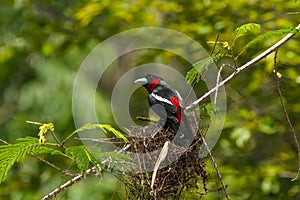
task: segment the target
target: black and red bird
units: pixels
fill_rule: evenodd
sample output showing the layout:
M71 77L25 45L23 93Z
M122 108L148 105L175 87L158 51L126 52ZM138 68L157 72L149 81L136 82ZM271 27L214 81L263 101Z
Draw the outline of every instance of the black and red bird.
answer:
M146 88L149 94L148 101L149 105L160 118L160 122L163 126L165 129L171 128L175 133L179 130L179 126L182 131L184 135L190 135L191 131L190 125L184 112L184 106L185 108L184 102L181 97L178 91L172 89L161 77L156 75L148 74L146 77L135 80L134 83L142 85Z

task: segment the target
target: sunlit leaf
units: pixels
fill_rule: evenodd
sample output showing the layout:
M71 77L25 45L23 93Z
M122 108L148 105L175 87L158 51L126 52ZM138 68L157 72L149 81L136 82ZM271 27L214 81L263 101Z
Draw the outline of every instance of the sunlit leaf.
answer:
M194 66L186 75L186 79L189 84L191 84L202 75L202 74L213 61L214 61L212 57L208 57L203 59L202 59L194 64Z
M39 143L39 142L38 138L28 137L25 138L22 138L18 139L19 142L15 144L8 145L4 145L0 146L0 182L4 181L6 177L8 172L14 164L27 156L32 153L33 154L42 154L49 153L54 155L55 154L61 154L63 153L54 147L44 145Z
M112 125L106 124L87 124L85 125L71 133L67 138L65 141L67 140L75 134L82 131L86 130L90 130L99 128L106 134L111 133L118 138L122 139L125 142L127 142L127 138L122 133L111 126Z
M83 172L83 171L88 169L91 163L93 164L97 161L96 160L94 157L86 147L81 145L82 146L73 146L66 149L66 154L71 155L72 157L75 161L79 169ZM101 149L97 148L98 151L101 151L99 150Z
M297 30L293 28L283 28L278 30L272 31L270 31L264 34L259 36L251 41L243 47L243 50L245 50L247 49L255 44L256 44L272 37L283 35L290 33L299 33L299 30Z
M249 24L245 24L239 27L235 30L236 34L235 39L239 39L238 38L243 36L248 32L250 32L254 30L260 30L260 25L255 23L247 23Z

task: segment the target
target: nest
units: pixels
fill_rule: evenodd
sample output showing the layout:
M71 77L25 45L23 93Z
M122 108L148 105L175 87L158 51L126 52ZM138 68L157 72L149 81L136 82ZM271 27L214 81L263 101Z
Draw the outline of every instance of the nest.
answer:
M199 157L199 150L202 142L200 136L196 136L192 142L184 145L179 145L173 142L174 134L172 130L165 130L157 126L147 126L145 127L140 127L132 128L129 132L130 137L128 142L130 146L127 151L130 153L135 165L135 169L126 173L126 179L123 180L126 186L127 195L127 199L168 199L170 196L173 199L178 199L182 196L183 191L187 191L192 188L194 193L198 193L201 197L206 191L207 173L204 168L205 164ZM162 159L162 153L163 151L167 152ZM144 138L136 137L139 135L144 135Z

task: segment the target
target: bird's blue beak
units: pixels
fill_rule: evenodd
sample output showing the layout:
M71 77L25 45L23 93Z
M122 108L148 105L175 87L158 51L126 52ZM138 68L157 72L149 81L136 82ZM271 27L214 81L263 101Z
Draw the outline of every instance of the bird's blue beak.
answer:
M148 83L147 79L145 78L140 78L134 81L135 84L143 85Z

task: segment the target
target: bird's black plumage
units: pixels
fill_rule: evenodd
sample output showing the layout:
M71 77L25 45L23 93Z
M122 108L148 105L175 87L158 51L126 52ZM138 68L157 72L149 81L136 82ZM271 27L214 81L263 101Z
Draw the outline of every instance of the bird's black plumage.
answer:
M160 116L160 121L165 129L171 129L176 133L180 127L181 132L185 135L191 135L192 133L189 123L184 111L185 106L183 101L178 91L174 90L159 76L151 74L148 74L146 77L138 79L134 82L144 86L147 90L149 94L148 99L149 105L154 111L156 113Z

